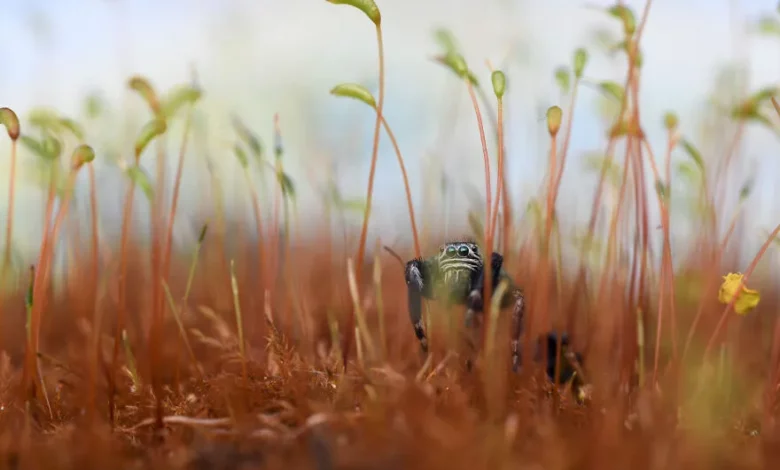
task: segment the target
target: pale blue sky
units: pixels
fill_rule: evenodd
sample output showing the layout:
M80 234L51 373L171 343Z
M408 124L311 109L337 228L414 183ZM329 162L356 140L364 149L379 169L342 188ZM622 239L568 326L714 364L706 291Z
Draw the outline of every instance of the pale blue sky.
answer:
M339 161L339 184L346 195L357 197L364 195L373 128L372 113L358 103L332 98L327 92L335 83L356 81L376 90L376 47L371 23L348 7L331 5L323 0L1 0L0 35L3 45L3 69L0 75L0 105L13 107L22 117L34 106L45 105L78 117L85 94L98 90L113 105L108 119L90 133L99 155L130 148L120 133L138 129L146 111L126 89L128 75L140 72L161 89L189 80L190 64L196 65L206 94L201 108L209 113L209 150L228 178L235 176L228 123L231 113L239 113L270 145L273 113L280 112L290 170L300 189L302 210L311 217L321 213L321 205L312 187L323 182L328 158ZM465 222L464 184L481 187L483 176L479 139L465 89L428 58L438 50L431 32L440 25L453 30L472 66L487 81L486 59L506 67L510 87L507 99L509 158L515 206L523 206L542 183L547 144L542 127L545 107L561 103L552 78L554 67L568 62L575 47L587 45L594 56L585 74L594 79L623 80L623 66L596 53L590 33L604 25L617 32L616 24L583 7L588 4L608 6L609 1L548 0L536 2L528 0L381 0L387 59L386 116L396 134L407 161L420 220L426 163L438 154L459 195L452 200L453 226ZM643 40L645 58L642 99L645 124L659 158L663 153L662 114L671 108L680 114L684 132L700 143L701 110L718 68L733 60L743 60L749 67L750 89L775 83L780 75L780 41L748 37L743 30L762 13L775 11L776 1L655 0ZM575 220L582 220L589 210L594 179L582 171L582 154L605 149L602 125L596 112L596 92L584 88L580 96L560 207ZM780 219L776 180L780 172L777 139L766 131L750 131L742 154L754 163L739 165L740 173L757 172L754 229L774 226ZM383 135L371 232L390 242L409 234L399 170L388 139ZM103 188L103 214L108 224L116 214L123 190L109 167L100 171ZM188 185L183 188L184 211L197 208L203 157L190 154ZM40 228L35 217L21 221L16 231L23 251L34 250ZM20 194L19 210L38 211L40 191L27 183ZM0 212L5 213L7 181L0 177ZM191 239L191 229L185 218L178 233L181 240ZM639 16L645 2L629 1ZM7 156L7 146L0 141L0 153ZM21 154L22 165L33 157Z

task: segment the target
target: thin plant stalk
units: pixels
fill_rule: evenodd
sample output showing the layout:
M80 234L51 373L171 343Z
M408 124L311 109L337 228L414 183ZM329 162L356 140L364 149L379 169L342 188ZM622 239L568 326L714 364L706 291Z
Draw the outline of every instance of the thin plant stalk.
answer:
M618 223L622 217L629 177L629 171L631 159L630 145L627 145L624 159L622 176L616 204L612 212L607 239L606 259L603 271L599 282L596 299L599 305L605 304L606 300L607 285L611 276L614 280L615 273L617 270L613 268L613 262L615 262L617 248L615 245L619 243L617 240ZM607 332L603 332L598 335L604 339L609 337ZM614 328L611 321L609 331L614 332Z
M90 191L90 208L91 230L91 280L93 288L92 301L93 306L97 292L98 272L99 243L98 226L98 215L97 194L94 165L88 164L88 172Z
M268 280L268 263L265 255L264 232L259 200L257 193L253 184L247 168L242 168L246 183L249 189L256 227L257 235L257 243L260 273L260 285L265 293Z
M555 199L557 175L559 174L558 167L557 154L558 146L557 131L551 132L548 174L549 172L548 191L546 205L545 226L544 237L542 241L543 250L542 255L542 272L540 275L540 280L542 288L540 299L543 302L539 312L548 312L547 302L548 298L547 293L549 284L548 279L549 263L550 241L552 234L555 215Z
M366 347L369 357L373 360L376 356L376 349L370 334L360 302L359 291L355 275L355 269L351 258L347 260L348 280L351 297L357 320L357 326L355 329L355 333L360 335Z
M272 225L270 231L270 237L269 244L272 255L270 257L271 261L269 270L274 276L278 275L279 263L279 256L280 224L279 220L280 206L283 196L283 189L280 177L282 175L281 158L275 155L273 169L278 184L275 185L273 205ZM277 136L280 135L279 120L278 113L274 115L274 131ZM272 296L274 291L273 286L268 291Z
M614 160L614 148L617 136L613 135L609 139L607 146L605 163L601 169L587 230L586 240L592 240L594 235L596 224L600 209L607 169L611 165ZM575 281L574 288L567 310L570 314L574 314L574 309L580 290L584 284L586 271L585 252L581 252L579 257L577 277ZM634 47L638 48L639 43L646 24L650 9L652 4L652 0L647 0L643 13L633 38ZM636 60L629 60L627 75L623 89L627 89L632 82L636 73ZM624 120L628 102L627 95L621 102L620 109L617 114L616 123L620 123Z
M201 249L207 230L209 224L205 224L202 228L200 232L190 265L184 293L177 308L170 293L168 284L163 279L163 286L166 291L166 297L168 297L168 302L174 316L192 360L198 371L200 378L204 378L203 370L197 361L190 345L180 317L180 313L183 309L187 302L190 294Z
M190 105L185 121L185 125L179 153L170 209L167 219L167 227L163 247L161 253L161 260L158 272L158 279L167 280L169 276L173 234L173 230L178 204L183 167L191 125L193 110L193 105ZM156 289L154 301L153 316L148 337L155 338L162 327L165 309L162 285ZM152 365L159 359L159 341L150 341L149 345L150 351L149 357ZM161 194L157 204L164 204L165 199ZM166 221L161 218L159 221L162 226ZM159 217L163 217L160 209ZM156 369L152 367L153 374ZM153 383L157 384L156 378Z
M178 327L182 339L189 355L192 363L197 371L200 378L204 379L204 373L194 353L182 321L180 315L179 307L176 306L168 284L163 278L161 281L168 303Z
M504 364L504 358L496 357L498 332L499 316L501 300L508 287L507 280L502 280L497 286L494 298L491 299L490 312L490 318L486 328L486 337L484 354L490 371L485 382L485 395L488 397L489 409L494 417L501 416L505 409L505 400L499 399L505 394L506 375L497 372L502 369L499 366Z
M387 342L385 313L382 289L382 270L381 257L379 256L381 243L378 238L377 241L375 251L373 277L377 309L377 314L379 325L380 345L383 359L387 361Z
M109 408L110 422L113 429L115 414L114 403L116 383L116 377L122 333L126 321L127 273L129 259L128 246L132 221L133 209L133 203L135 195L135 182L130 180L126 191L123 215L120 245L120 255L119 278L118 295L117 318L114 337L114 341L112 358L111 375L109 399Z
M623 374L621 383L627 383L638 354L642 354L642 362L644 359L644 351L637 351L640 347L644 347L644 338L641 346L637 340L640 328L644 329L642 312L647 304L646 287L648 276L648 253L651 248L649 244L649 218L647 206L647 193L645 181L645 173L640 144L637 138L632 140L635 146L633 163L635 184L635 200L638 212L636 219L636 234L634 242L634 248L628 305L629 311L628 321L624 326L624 340L633 342L629 344L625 344L622 368ZM632 90L639 89L635 85ZM652 151L649 158L653 159ZM636 314L630 314L633 309ZM635 94L633 99L638 100ZM641 363L642 369L645 363ZM635 120L639 119L637 114Z
M7 213L6 236L3 261L3 280L5 280L5 275L10 267L13 226L14 217L15 195L15 189L17 154L17 140L13 139L11 143L11 147L9 179L8 206ZM3 284L0 288L4 288L4 281Z
M677 359L677 343L676 326L674 280L671 252L670 229L670 220L667 196L657 194L663 233L663 249L661 270L659 274L659 284L660 294L658 310L658 323L657 327L652 380L654 384L657 380L660 354L660 342L664 300L668 299L670 306L670 317L674 363ZM671 154L676 142L670 130L668 137L666 160L666 177L670 178ZM647 140L643 139L644 146L648 154L655 181L661 181L655 158ZM665 183L667 188L671 186L668 178Z
M241 358L242 371L242 375L245 387L248 386L248 375L246 355L246 346L243 327L243 319L240 302L239 288L237 278L235 272L235 263L233 259L230 260L230 274L232 291L235 317L236 321L239 340L239 350Z
M54 248L57 240L57 234L68 210L72 188L75 183L76 169L72 169L69 175L66 195L58 213L51 234L45 234L42 239L37 266L32 287L32 298L34 299L30 313L29 326L29 337L28 346L25 353L26 358L22 384L25 391L30 391L30 380L34 381L35 371L37 367L37 355L39 348L40 329L43 311L46 305L42 291L48 281Z
M486 209L484 230L485 252L483 255L484 261L484 273L483 294L484 304L489 306L492 298L492 278L493 280L492 265L493 239L490 232L491 220L491 192L490 161L487 146L482 116L474 89L470 79L466 75L465 82L472 102L476 117L482 147L485 178L486 204L485 205ZM486 324L485 332L489 329Z
M477 86L476 91L482 103L489 123L496 138L498 148L500 153L501 162L498 166L498 184L500 188L497 192L497 198L493 215L495 221L497 214L498 199L500 199L503 213L502 216L503 230L501 242L504 259L504 265L508 264L511 253L509 246L509 241L511 237L512 223L512 211L511 202L508 192L508 186L506 180L506 162L503 158L506 153L506 148L503 139L503 129L504 125L503 110L498 110L495 116L490 102L483 87ZM491 73L493 73L494 69L490 61L486 61ZM491 229L495 234L495 223L494 221Z
M368 225L372 204L373 188L380 136L380 125L382 120L385 90L385 75L384 50L381 23L376 21L375 26L378 51L378 64L379 86L376 110L376 119L374 132L372 153L367 192L366 203L356 258L355 267L355 278L358 280L362 279L362 271L367 240ZM346 370L351 340L351 334L346 334L342 360L344 369ZM348 325L346 331L350 332L354 329L355 313L353 310L348 317Z
M99 245L96 186L95 177L95 173L93 164L88 164L88 170L90 193L91 244L90 279L90 294L89 299L92 310L92 314L93 320L92 324L93 332L90 350L97 354L100 352L97 348L99 344L100 326L97 321L94 321L97 316L97 306L99 271ZM93 423L95 418L95 404L97 373L97 355L94 361L89 362L90 371L87 404L88 419L89 423Z
M182 177L184 160L186 153L190 128L191 128L192 115L193 111L191 106L188 112L185 122L185 126L179 153L170 210L167 220L167 227L164 248L162 254L162 270L161 274L166 280L169 274L172 245L174 223L177 210Z
M42 246L49 243L50 233L52 221L54 214L54 209L57 196L57 183L59 176L60 167L59 158L54 161L50 162L51 173L49 180L49 184L44 214L44 225L43 236L46 241L44 244L42 241Z
M718 168L714 177L714 185L716 186L726 184L726 180L729 174L727 169L729 168L742 140L745 130L745 125L746 121L744 119L740 119L737 124L737 127L733 138L726 152L725 159ZM714 196L716 206L725 203L722 199L723 192L717 192Z
M560 162L557 166L556 171L551 178L552 184L551 195L548 201L549 207L548 217L552 216L555 217L555 210L557 198L559 193L569 147L573 123L573 119L580 79L577 76L573 85L568 114L565 127L565 134L561 149ZM561 295L560 286L559 287L559 296ZM560 262L558 268L560 274ZM549 233L546 238L549 240ZM501 122L501 116L498 121ZM541 279L546 279L546 276Z
M406 196L408 210L410 218L415 252L415 256L419 258L422 256L418 232L410 187L407 173L403 158L395 136L384 117L381 117L382 122L394 149L397 157L398 162L402 175Z
M566 124L564 138L561 150L559 169L555 178L553 197L553 204L557 200L563 175L570 142L573 124L573 120L579 86L579 78L576 78L573 85Z
M504 187L504 115L503 97L497 97L497 127L498 143L497 147L498 159L498 170L496 196L492 212L492 219L490 222L489 232L492 240L494 239L498 219L499 201L502 198ZM505 247L507 243L505 233L502 241ZM506 256L506 250L504 250Z
M133 354L128 335L126 330L122 330L122 342L125 353L127 360L127 366L126 366L133 384L133 386L136 390L140 390L141 384L140 378L137 370L135 358Z

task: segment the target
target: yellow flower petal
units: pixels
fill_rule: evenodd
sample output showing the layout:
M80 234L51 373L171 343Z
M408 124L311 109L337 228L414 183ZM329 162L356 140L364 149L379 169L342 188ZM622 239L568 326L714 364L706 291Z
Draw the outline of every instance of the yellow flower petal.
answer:
M756 307L760 300L760 295L758 291L747 287L743 285L740 289L740 284L744 278L743 274L739 273L730 273L723 277L724 281L721 286L719 291L718 298L719 302L728 305L735 296L736 300L733 306L735 312L739 315L744 315L748 313Z
M738 298L734 305L734 309L736 313L740 315L744 315L748 313L756 307L759 302L760 298L758 291L750 289L744 288L741 294Z

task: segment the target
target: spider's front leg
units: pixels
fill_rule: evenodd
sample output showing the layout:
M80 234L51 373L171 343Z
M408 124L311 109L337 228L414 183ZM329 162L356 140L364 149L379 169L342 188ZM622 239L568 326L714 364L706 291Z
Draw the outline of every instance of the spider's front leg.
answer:
M420 343L422 351L428 353L428 343L422 320L422 299L430 289L427 287L426 280L429 271L423 260L415 259L407 263L405 267L405 278L408 290L408 308L411 322L413 326L416 336Z
M476 349L476 339L475 334L481 323L479 316L484 310L483 292L484 288L485 273L483 268L478 271L473 278L470 291L466 301L467 310L465 317L465 324L467 331L468 344L472 352ZM501 271L503 263L503 256L493 251L491 258L492 292L495 292L498 282L501 277ZM470 358L466 362L467 368L470 370L472 366L472 362Z

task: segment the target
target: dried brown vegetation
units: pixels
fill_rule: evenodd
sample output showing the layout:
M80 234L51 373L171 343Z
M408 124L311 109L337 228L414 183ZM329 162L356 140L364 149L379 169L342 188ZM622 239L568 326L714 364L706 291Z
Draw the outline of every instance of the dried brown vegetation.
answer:
M255 276L250 269L238 280L246 344L248 382L242 378L241 356L227 273L220 270L218 261L202 264L195 278L190 301L180 314L196 363L189 356L174 318L167 312L159 358L151 366L143 333L128 326L130 346L139 375L136 388L125 356L116 380L116 422L113 432L109 426L108 395L116 293L101 293L97 308L103 318L98 359L89 347L95 324L84 316L79 292L69 292L49 305L56 305L42 326L39 361L44 390L28 401L18 399L24 341L14 332L23 331L23 297L6 298L2 330L0 444L6 468L109 468L134 464L149 468L493 468L541 465L545 468L665 468L689 465L693 468L761 468L769 456L762 451L759 388L766 369L765 353L752 345L765 329L760 318L746 320L739 331L739 373L731 379L741 387L707 386L705 407L682 404L671 386L633 390L620 401L603 401L596 392L588 405L576 405L568 394L558 395L535 378L485 367L468 374L456 353L448 349L446 327L433 328L431 360L421 357L405 313L405 287L396 260L382 258L382 291L386 338L378 338L376 295L366 292L363 309L375 340L387 345L375 360L353 356L344 375L337 341L333 342L327 321L329 278L337 291L346 284L346 265L327 266L328 253L298 246L300 257L288 279L295 292L280 306L263 307ZM132 265L127 294L134 301L127 313L148 318L148 284L140 266ZM162 379L163 427L158 428L154 418L155 401L149 383L150 365ZM187 271L186 259L173 264L172 293L184 292ZM93 405L87 402L90 384L87 372L97 358L100 369ZM513 269L521 283L529 280L535 266ZM484 387L497 379L485 376L487 370L503 379L500 393ZM771 311L778 301L762 297L762 310ZM218 249L217 242L206 239L202 254ZM595 315L623 314L589 306ZM713 395L713 391L731 390L731 399ZM443 309L432 304L432 316L442 317ZM93 421L89 421L89 406L96 406ZM496 352L508 356L507 346ZM342 313L349 299L341 299ZM721 310L713 305L713 316Z

